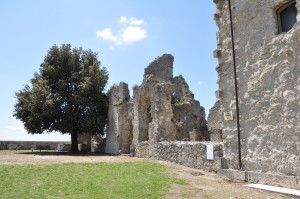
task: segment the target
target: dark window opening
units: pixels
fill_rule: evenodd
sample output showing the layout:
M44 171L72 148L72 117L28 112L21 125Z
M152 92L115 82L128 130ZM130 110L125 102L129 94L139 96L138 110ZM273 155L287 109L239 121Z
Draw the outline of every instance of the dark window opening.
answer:
M292 1L279 8L277 12L278 20L278 31L279 33L283 32L287 32L291 29L292 29L297 20L296 18L297 14L296 4L295 1Z

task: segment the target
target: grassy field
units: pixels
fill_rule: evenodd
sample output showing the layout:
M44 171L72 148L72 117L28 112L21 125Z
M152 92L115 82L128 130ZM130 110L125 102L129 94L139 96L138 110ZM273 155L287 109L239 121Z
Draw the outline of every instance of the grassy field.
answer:
M185 184L185 181L176 179L169 176L165 173L166 167L159 164L147 162L129 162L127 163L81 163L41 165L0 165L0 198L99 198L103 199L108 198L125 198L135 199L142 198L158 198L167 194L170 183Z
M179 166L175 164L164 162L157 162L124 156L112 156L100 154L86 153L76 153L45 151L40 152L22 151L0 151L0 199L15 198L86 198L110 198L114 199L129 198L135 199L142 198L164 198L168 199L181 198L201 198L218 199L222 198L257 199L281 199L294 198L287 196L248 188L241 186L245 183L232 183L227 181L212 173L200 171L200 175L194 175L195 170L187 167Z

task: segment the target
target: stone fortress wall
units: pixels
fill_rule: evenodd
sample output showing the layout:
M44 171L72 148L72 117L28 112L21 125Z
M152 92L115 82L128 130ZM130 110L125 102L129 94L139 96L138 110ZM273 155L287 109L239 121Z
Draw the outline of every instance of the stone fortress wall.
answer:
M207 123L204 109L194 97L185 80L182 76L173 77L173 65L174 57L169 54L165 54L157 58L146 67L142 84L133 88L133 97L130 99L128 85L122 81L119 85L114 85L109 92L109 97L110 101L109 108L109 123L107 133L105 152L112 154L120 154L129 153L133 156L166 160L196 168L200 168L211 171L216 171L220 168L222 153L222 145L219 143L210 143L200 142L209 140L209 133L207 130ZM207 160L207 145L213 146L213 160Z
M143 83L133 88L133 98L129 94L128 85L123 82L110 88L109 123L107 133L105 152L112 154L130 153L132 156L165 160L200 169L214 171L233 179L258 183L264 183L299 189L300 173L300 22L296 22L288 32L280 32L278 26L279 20L277 11L287 3L296 3L296 9L300 12L300 1L280 0L263 1L259 0L231 0L233 21L233 26L236 60L240 118L241 143L241 156L242 168L239 168L236 107L234 73L228 0L213 0L216 4L216 13L214 17L219 30L217 34L217 49L214 53L214 57L219 58L217 66L219 90L215 94L219 99L211 109L206 122L204 109L194 97L186 82L182 76L173 77L173 65L174 57L166 53L153 61L145 69ZM213 161L208 157L208 150L212 147ZM300 13L296 20L300 21Z
M271 0L267 1L257 0L232 0L232 7L233 25L237 70L241 134L242 169L248 171L269 172L299 177L300 173L300 21L300 0L295 1L298 13L297 20L292 29L287 32L278 32L278 17L276 12L281 6L291 1L283 0ZM238 169L238 161L237 132L234 83L231 40L228 1L220 0L214 0L217 10L215 16L216 23L219 29L217 36L217 50L213 53L218 60L217 68L219 89L216 93L220 100L222 108L222 113L233 113L233 120L222 117L222 133L224 148L224 157L227 163L227 168Z

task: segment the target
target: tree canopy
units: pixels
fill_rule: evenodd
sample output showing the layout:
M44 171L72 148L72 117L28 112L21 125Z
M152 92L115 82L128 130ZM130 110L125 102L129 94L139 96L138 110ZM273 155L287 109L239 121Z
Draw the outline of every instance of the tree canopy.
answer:
M22 121L26 130L32 134L40 134L46 132L60 131L63 134L71 134L72 146L72 151L77 151L77 135L82 133L99 134L103 134L103 130L107 122L108 102L108 98L104 90L108 80L108 74L106 68L101 66L100 62L97 58L97 53L79 48L73 48L68 44L64 44L60 47L55 45L51 47L40 66L39 72L36 72L31 80L31 86L27 85L21 90L16 93L17 102L15 105L14 116Z

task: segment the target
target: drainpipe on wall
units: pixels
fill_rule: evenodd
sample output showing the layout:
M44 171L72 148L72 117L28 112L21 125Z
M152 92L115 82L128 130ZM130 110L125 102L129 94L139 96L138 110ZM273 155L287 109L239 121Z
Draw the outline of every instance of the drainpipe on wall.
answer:
M235 90L236 108L236 115L237 125L238 143L238 154L239 170L242 170L242 166L241 151L241 140L240 123L239 108L238 87L237 76L236 61L235 50L234 39L233 28L232 15L231 4L231 0L228 0L229 13L230 17L231 38L232 44L232 54L233 58L234 74Z

